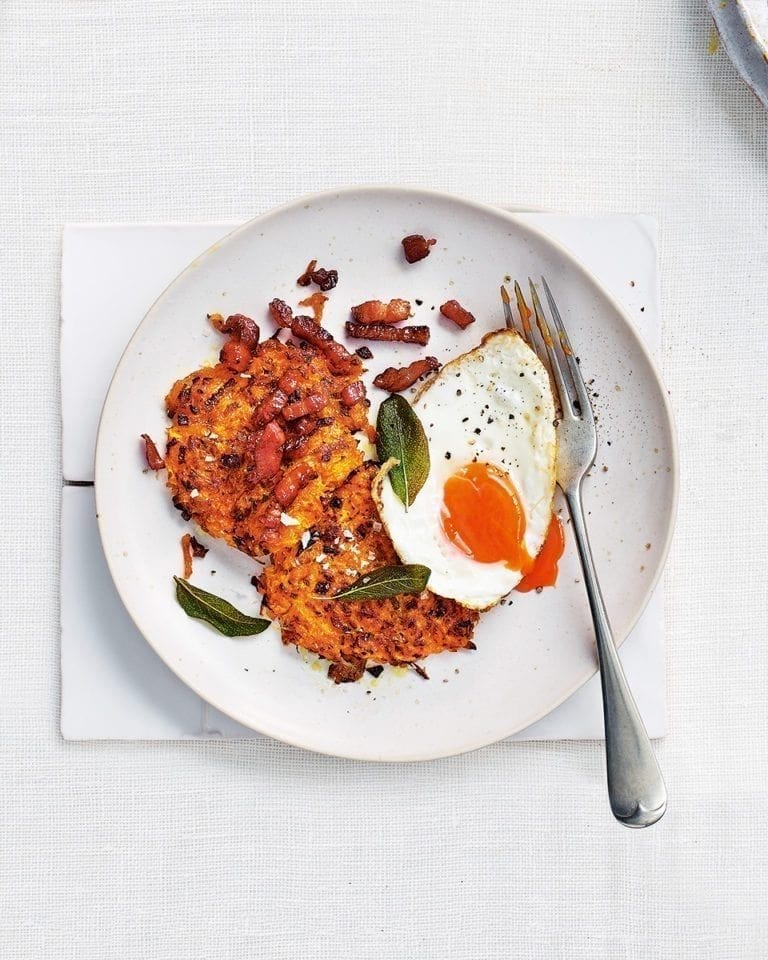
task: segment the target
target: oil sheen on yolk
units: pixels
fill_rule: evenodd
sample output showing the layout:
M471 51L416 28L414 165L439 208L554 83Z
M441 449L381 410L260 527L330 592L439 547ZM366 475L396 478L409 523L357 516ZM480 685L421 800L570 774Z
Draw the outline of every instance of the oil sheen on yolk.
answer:
M544 543L532 566L525 574L515 589L521 592L526 592L543 587L553 586L556 582L558 573L558 562L564 551L564 531L559 519L553 513Z
M444 486L441 522L446 536L465 554L481 563L503 562L512 569L525 571L531 568L532 560L524 547L525 517L517 492L506 476L498 469L486 463L474 463L463 468L448 478Z

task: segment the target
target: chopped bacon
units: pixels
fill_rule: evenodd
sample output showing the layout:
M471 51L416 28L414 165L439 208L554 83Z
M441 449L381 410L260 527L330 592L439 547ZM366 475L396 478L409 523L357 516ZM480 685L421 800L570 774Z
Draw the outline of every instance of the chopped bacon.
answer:
M267 480L275 476L280 469L285 445L285 433L275 421L270 421L259 435L256 441L255 462L252 479L259 481Z
M374 385L391 393L401 392L411 386L421 377L439 368L441 363L434 357L428 357L414 361L410 365L400 368L389 367L374 378Z
M405 258L410 264L421 260L425 258L429 255L431 246L436 243L436 239L427 239L422 235L409 235L401 241L404 251Z
M276 298L270 302L269 307L270 315L275 323L280 327L290 327L293 314L291 307L286 304L283 300Z
M234 339L242 341L250 350L254 350L258 344L260 335L258 325L250 318L242 314L231 315L225 319L220 313L208 314L208 319L219 332L230 334Z
M259 342L260 334L259 328L253 319L241 314L235 314L228 317L225 323L224 330L243 343L252 351L255 349Z
M190 544L193 557L200 558L204 558L209 551L209 548L200 543L194 536L191 535Z
M285 406L288 400L287 394L282 390L278 388L263 400L255 412L253 419L256 426L260 426L265 425L273 420L282 410Z
M297 279L297 284L301 286L309 286L312 281L312 274L316 267L317 260L313 259L308 264L304 272Z
M354 682L358 680L363 676L366 664L366 660L357 660L350 662L345 661L330 663L327 674L329 679L333 680L335 684Z
M361 363L358 357L349 353L343 345L334 340L331 334L308 316L297 316L292 318L291 329L294 335L306 341L321 351L327 362L331 372L338 374L348 374L359 371L361 367Z
M323 268L316 268L317 260L311 260L304 273L297 279L297 283L301 286L306 286L314 282L319 287L321 291L327 291L334 288L338 281L338 272L335 270L330 270Z
M283 475L274 488L274 496L278 503L285 509L291 505L302 488L319 476L307 463L300 463Z
M362 381L357 380L344 387L340 395L341 403L346 407L350 407L359 401L365 398L366 394L366 388Z
M253 423L257 426L262 426L274 420L277 415L282 412L288 402L289 396L298 388L298 379L294 373L287 371L280 378L276 389L263 400L257 409L253 417Z
M165 468L165 463L163 459L160 455L154 442L149 435L145 433L140 435L144 442L146 462L149 468L154 471L158 471Z
M397 327L387 324L379 323L365 324L348 321L346 325L346 331L351 338L380 341L412 343L424 346L429 342L430 332L428 326L413 326Z
M283 416L285 420L294 420L302 417L316 415L325 407L328 401L326 396L321 393L311 393L304 398L288 404L283 409Z
M245 343L234 339L229 339L224 345L220 353L220 361L231 370L234 372L245 372L252 361L252 353Z
M278 382L278 389L289 395L293 393L299 387L299 378L291 371L286 371L280 378Z
M309 437L313 434L321 427L327 426L333 423L333 419L329 417L317 419L312 416L305 416L292 423L293 435L285 442L285 453L286 457L295 457L300 450L304 447Z
M308 416L299 419L292 425L295 435L306 437L313 433L320 427L327 426L333 423L333 418L327 417L318 419Z
M410 302L402 299L392 299L387 303L377 300L372 300L364 302L351 308L351 316L353 321L365 324L379 323L390 324L400 323L412 315Z
M475 321L475 316L461 306L456 299L445 302L440 308L441 314L452 321L463 330Z
M338 284L338 271L331 269L319 268L313 272L312 279L318 286L321 291L327 291L332 289Z
M191 542L192 538L190 534L184 534L181 539L181 543L183 562L183 577L188 580L191 576L193 571Z
M321 323L322 321L324 306L328 299L322 292L315 291L307 298L299 302L299 306L309 307L313 312L316 322Z
M369 360L373 358L373 354L371 350L366 346L361 346L355 350L355 354L359 357L364 360Z
M308 442L308 436L304 435L296 435L287 439L284 450L284 456L288 459L294 459L301 452Z

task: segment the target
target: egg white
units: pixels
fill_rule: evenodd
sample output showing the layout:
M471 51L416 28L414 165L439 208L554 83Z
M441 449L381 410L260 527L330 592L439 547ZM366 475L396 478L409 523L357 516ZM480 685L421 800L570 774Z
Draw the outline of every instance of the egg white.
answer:
M502 330L485 336L480 346L446 364L413 401L413 408L424 427L430 450L430 469L427 481L407 510L394 493L383 469L374 481L373 494L382 520L403 563L422 563L432 570L427 589L478 610L492 606L516 586L523 574L501 562L483 564L466 555L445 535L441 523L444 484L451 475L473 462L489 463L506 473L518 494L526 520L524 543L529 556L535 557L543 546L551 516L556 470L555 408L548 373L538 357L514 331Z

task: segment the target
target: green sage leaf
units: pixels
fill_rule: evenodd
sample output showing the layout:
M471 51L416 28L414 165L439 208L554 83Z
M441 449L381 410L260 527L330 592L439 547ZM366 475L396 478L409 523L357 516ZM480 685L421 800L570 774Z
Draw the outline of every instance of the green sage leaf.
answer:
M393 491L407 509L412 504L428 477L430 466L428 442L421 422L406 399L398 395L392 395L380 405L377 420L377 449L379 460L383 463L390 459L398 461L388 474Z
M432 572L428 567L418 564L384 566L360 577L351 584L329 598L333 600L358 601L382 599L405 594L420 594L425 588Z
M265 618L248 616L237 609L227 601L198 587L179 577L174 577L177 601L188 616L203 620L220 632L229 637L251 636L261 633L270 626L271 621Z

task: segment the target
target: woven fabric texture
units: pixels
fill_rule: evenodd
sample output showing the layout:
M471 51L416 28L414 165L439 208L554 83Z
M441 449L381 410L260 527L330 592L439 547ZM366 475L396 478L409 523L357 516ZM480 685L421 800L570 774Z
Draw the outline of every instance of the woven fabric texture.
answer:
M126 0L5 0L0 11L0 299L0 393L5 422L1 466L3 641L0 647L0 957L61 960L385 959L389 960L759 958L768 956L768 687L766 510L762 502L766 447L768 194L767 117L714 44L704 1L424 0L286 2ZM659 748L672 800L667 817L649 832L628 832L611 821L604 794L601 744L502 744L462 758L415 766L374 766L311 756L276 743L63 744L58 733L58 524L60 479L57 353L60 234L64 221L241 219L307 191L355 182L399 182L445 189L482 199L583 212L648 212L661 226L663 369L678 419L682 461L681 511L667 576L670 735Z

